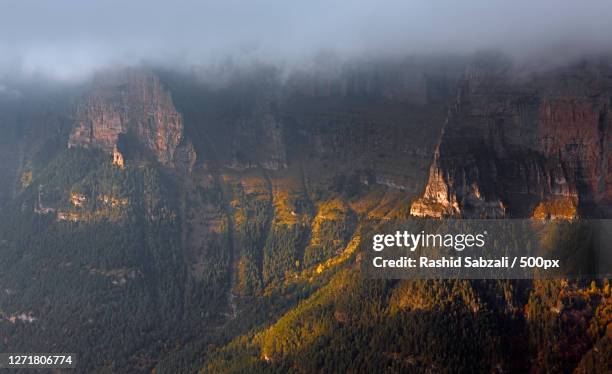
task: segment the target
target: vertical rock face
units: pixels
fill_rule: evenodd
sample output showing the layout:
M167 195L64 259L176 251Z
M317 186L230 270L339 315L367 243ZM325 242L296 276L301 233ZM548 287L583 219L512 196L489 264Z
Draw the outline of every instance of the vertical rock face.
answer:
M545 100L540 107L540 151L548 158L556 158L564 160L569 169L577 171L576 187L584 190L588 193L588 197L595 200L609 199L612 191L610 165L608 161L611 157L610 146L610 97L606 95L602 97L563 97ZM566 194L570 192L566 189L557 193Z
M232 141L232 160L229 166L238 169L243 169L258 166L270 170L275 170L282 169L287 167L287 154L284 136L284 126L279 117L271 107L271 103L265 101L257 105L251 114L238 120L235 132Z
M103 74L96 78L93 89L77 106L75 126L70 136L69 147L95 147L110 153L116 148L120 134L130 134L162 164L172 164L176 149L183 139L183 124L181 115L176 109L169 94L162 87L156 76L142 69L128 69L123 71Z
M113 158L111 163L117 167L122 168L124 167L124 160L123 156L119 150L115 147L113 150L112 155Z
M417 216L431 216L498 217L505 216L570 217L577 214L592 215L609 215L612 198L612 170L610 166L610 95L612 88L612 79L608 68L587 69L575 67L567 71L542 73L520 80L509 70L472 69L467 72L461 84L455 105L450 109L430 171L429 179L423 195L411 207L411 214Z
M270 114L263 115L261 126L261 139L264 152L267 156L262 162L262 167L268 169L275 170L287 167L287 158L285 144L283 137L283 127L274 116Z
M187 173L191 173L195 165L196 161L196 153L192 143L188 141L183 144L176 149L174 162L177 168Z

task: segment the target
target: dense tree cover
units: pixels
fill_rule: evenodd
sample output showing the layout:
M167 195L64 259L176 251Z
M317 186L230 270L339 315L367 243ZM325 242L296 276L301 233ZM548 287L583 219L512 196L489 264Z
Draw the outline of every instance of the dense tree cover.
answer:
M602 314L610 308L610 300L604 302L592 298L611 297L604 285L586 293L579 287L567 286L561 294L569 295L558 306L563 310L560 314L546 306L553 300L542 300L559 294L559 282L473 281L377 281L362 279L358 271L347 270L340 273L327 285L279 319L274 325L257 333L238 338L212 355L202 367L201 373L368 372L524 372L531 370L542 372L571 372L577 365L580 372L606 372L610 369L609 352L609 339L602 330L589 337L585 326L579 325L589 320L590 306ZM600 316L590 322L608 325L610 320ZM575 361L583 355L582 362ZM526 314L521 313L525 304Z
M263 265L263 248L266 243L266 239L272 218L273 209L268 198L259 196L255 194L242 194L241 199L241 208L244 215L244 219L239 224L236 231L241 246L239 276L239 280L238 291L244 294L255 294L259 292L264 288L262 271Z
M325 211L322 204L309 216L310 201L299 206L307 219L287 224L275 219L279 213L267 193L238 193L230 198L219 181L195 188L197 196L187 196L186 205L202 204L219 213L222 224L208 236L199 258L202 271L195 277L190 270L191 260L183 242L185 230L189 227L181 215L180 178L152 165L113 167L106 156L95 151L66 149L34 170L32 182L4 211L0 225L0 336L0 349L15 351L73 351L80 354L81 372L125 372L129 371L188 372L450 372L535 371L550 372L597 372L609 368L611 304L609 283L549 281L380 281L363 278L357 267L359 252L319 273L311 269L342 252L358 228L371 222L355 216L346 205ZM553 247L572 244L571 238L554 236ZM59 212L73 213L76 219L58 220ZM85 197L81 205L72 202L72 194ZM236 317L230 306L229 296L234 296ZM34 212L41 204L52 212ZM33 322L16 320L20 316Z
M231 247L236 246L244 258L252 254L255 271L247 282L252 288L247 294L263 291L263 269L272 269L267 283L280 280L286 270L296 271L297 252L286 256L285 246L304 248L304 244L294 245L302 234L287 234L288 242L279 235L267 235L272 212L269 205L246 195L243 200L248 217L236 227L225 217L219 232L209 234L201 257L203 270L197 278L191 274L182 236L186 223L180 213L180 180L155 165L129 165L125 168L113 167L106 154L86 149L67 149L35 168L32 183L2 213L0 225L0 286L4 293L0 299L0 335L9 338L0 343L1 350L20 351L67 351L79 353L80 372L118 372L149 369L157 365L161 372L196 371L202 362L201 352L209 349L209 344L220 344L283 313L300 299L308 296L316 286L307 282L281 286L262 299L252 298L237 301L244 316L233 318L229 315L228 300ZM214 184L207 187L198 186L199 203L216 206L223 212L224 198L221 186ZM34 318L31 322L15 320L20 315Z
M106 158L97 153L83 150L67 150L51 161L10 209L4 210L0 228L0 236L4 244L0 264L0 283L5 293L0 300L0 310L4 319L24 313L36 319L31 323L0 323L1 335L11 338L1 343L3 351L67 351L80 353L80 369L87 371L102 367L117 368L149 364L139 361L140 352L146 352L145 357L168 336L175 334L173 325L181 324L181 308L184 296L185 272L174 202L170 200L172 186L162 174L151 168L112 168ZM104 194L128 202L102 213L98 209L106 203L98 198ZM87 205L73 208L69 201L69 191L77 191L87 196ZM77 215L75 220L62 221L57 218L60 211L70 211ZM34 209L38 203L40 190L44 206L53 210L36 213ZM128 210L127 214L115 216L115 211Z
M318 225L316 235L319 240L317 243L312 243L305 248L304 253L304 266L309 267L315 265L333 257L341 253L346 246L353 233L355 226L353 219L340 219L338 220L325 220Z
M288 271L296 271L300 269L300 254L298 250L303 247L303 243L307 229L302 225L298 224L290 225L273 226L270 233L267 238L263 251L264 255L263 268L263 278L266 283L282 279Z
M474 291L469 282L398 282L363 280L357 271L344 271L332 280L329 284L293 309L270 328L254 336L238 339L217 353L203 368L203 372L429 372L476 372L491 371L496 363L507 364L505 328L513 326L505 314L496 315L489 310L473 311L469 305L475 301L462 298L459 294L471 295ZM418 308L416 304L398 306L399 299L405 296L411 297L416 293L426 303L436 306L431 308ZM520 324L514 324L514 329L520 328Z

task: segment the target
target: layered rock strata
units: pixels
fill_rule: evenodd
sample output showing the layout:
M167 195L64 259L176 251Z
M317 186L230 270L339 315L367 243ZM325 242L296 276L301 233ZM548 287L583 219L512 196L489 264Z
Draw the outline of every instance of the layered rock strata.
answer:
M172 164L176 150L183 138L183 123L181 115L176 109L170 95L162 86L156 76L142 69L128 69L122 71L103 74L97 77L92 90L79 103L76 110L75 126L70 136L69 147L89 147L101 149L111 154L116 148L121 135L128 134L153 155L162 164Z
M539 218L608 215L612 202L611 133L610 112L612 76L599 68L590 67L530 75L528 79L517 77L517 72L510 70L496 71L476 66L466 72L459 89L456 101L450 110L437 147L424 194L411 205L411 215L433 217L455 216L488 218L510 216L520 217L535 216Z

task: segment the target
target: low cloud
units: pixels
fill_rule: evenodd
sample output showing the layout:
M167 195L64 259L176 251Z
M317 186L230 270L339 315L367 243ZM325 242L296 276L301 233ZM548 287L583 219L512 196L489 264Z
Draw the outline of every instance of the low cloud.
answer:
M299 63L323 51L331 51L340 57L375 56L434 53L468 53L481 49L498 49L518 58L545 56L573 57L580 54L606 52L612 48L609 37L612 33L612 2L603 0L584 2L560 0L516 0L512 1L470 0L403 0L327 0L295 1L273 0L240 1L236 0L210 1L179 0L175 1L146 0L60 0L56 1L4 0L0 17L0 74L43 75L64 80L80 79L94 70L114 65L135 64L145 62L174 67L185 67L220 62L230 57L235 61L261 61L292 64Z

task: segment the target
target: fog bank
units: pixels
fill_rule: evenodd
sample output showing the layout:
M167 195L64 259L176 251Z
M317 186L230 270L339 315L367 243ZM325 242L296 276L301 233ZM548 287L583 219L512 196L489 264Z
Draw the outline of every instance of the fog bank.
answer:
M612 13L612 2L601 0L582 2L559 0L517 0L513 1L469 0L464 1L442 0L386 1L366 0L318 0L304 1L260 0L256 1L132 0L62 0L56 1L4 0L0 17L0 75L15 74L40 75L65 80L77 80L98 69L115 65L138 64L143 62L179 68L216 63L230 59L235 62L260 61L290 65L299 64L324 51L345 58L360 56L384 57L411 54L450 53L469 53L482 49L498 49L518 59L546 56L552 60L572 57L586 53L597 53L611 50L612 23L609 18Z

